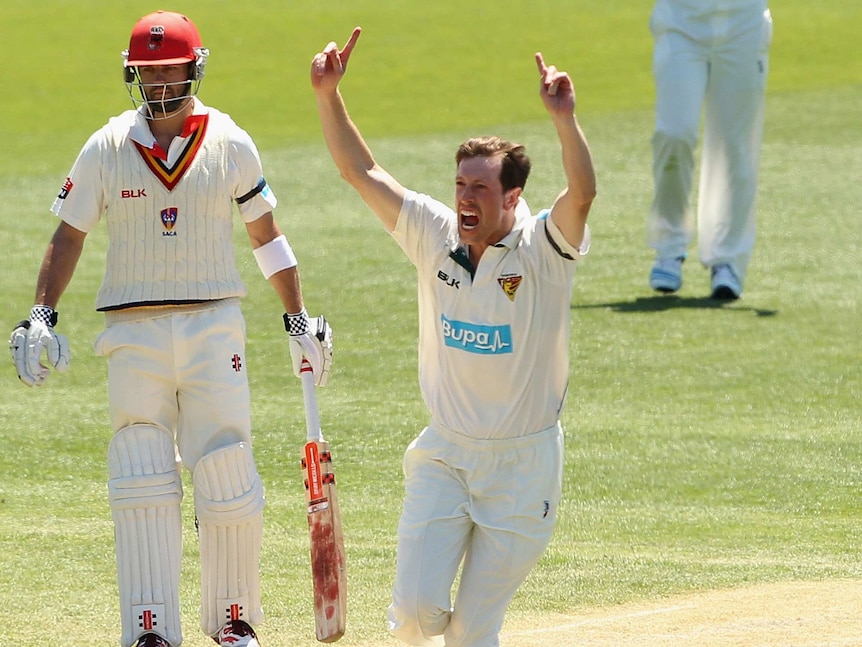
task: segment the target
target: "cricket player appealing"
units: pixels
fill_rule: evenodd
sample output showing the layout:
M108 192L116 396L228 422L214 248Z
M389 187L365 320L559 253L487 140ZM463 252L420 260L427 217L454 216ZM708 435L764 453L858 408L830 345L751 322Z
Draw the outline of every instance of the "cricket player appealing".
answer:
M418 274L419 338L419 376L422 393L431 415L430 423L410 445L404 455L405 495L398 533L396 574L388 616L390 630L406 644L457 647L497 646L505 612L514 594L547 547L553 531L562 485L563 437L559 417L566 396L568 376L570 297L576 265L590 245L586 219L596 191L590 151L574 115L575 95L570 77L536 56L541 82L541 97L559 136L567 185L550 209L533 218L521 197L531 165L522 146L494 137L472 138L461 145L456 155L455 210L432 198L405 188L376 162L348 114L338 87L361 31L357 27L343 50L332 42L312 59L311 76L325 139L340 173L357 191L414 264ZM453 603L450 593L460 566L461 580Z
M196 97L208 56L195 25L185 15L159 11L137 21L124 57L124 78L136 108L113 118L87 140L51 209L61 220L44 255L30 317L16 326L9 343L19 378L29 386L43 385L50 369L41 363L43 353L58 372L69 367L68 339L56 332L58 302L73 275L87 235L104 218L109 236L105 276L96 298L97 309L105 313L106 328L94 342L97 354L107 357L109 410L114 433L108 448L109 502L114 522L123 647L178 647L182 641L178 595L182 548L180 502L183 494L179 458L192 475L201 559L201 628L221 646L259 647L253 625L262 621L259 569L265 494L252 452L244 320L238 304L246 292L235 263L232 242L234 203L249 235L256 260L283 303L294 372L298 376L303 357L311 363L317 385L325 384L331 360L331 333L323 316L310 321L303 304L296 258L271 215L277 201L264 178L258 152L251 138L227 115L205 105Z
M711 298L730 300L740 298L755 240L755 204L764 118L765 85L768 73L768 51L772 36L772 20L765 0L656 0L649 24L654 37L653 68L656 88L655 129L652 140L653 154L654 197L647 220L647 243L657 253L649 278L651 288L669 294L682 287L682 266L695 231L690 206L697 143L702 109L705 115L697 211L698 254L701 263L711 271Z

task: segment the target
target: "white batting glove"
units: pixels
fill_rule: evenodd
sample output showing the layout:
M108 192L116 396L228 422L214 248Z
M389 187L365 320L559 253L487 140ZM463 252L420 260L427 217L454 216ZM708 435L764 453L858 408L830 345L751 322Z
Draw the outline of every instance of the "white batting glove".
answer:
M42 386L50 373L49 367L41 363L41 358L44 351L50 365L60 373L68 369L71 357L69 342L65 335L55 333L54 326L57 322L58 316L51 306L35 305L31 310L29 320L20 321L12 332L9 341L10 352L20 380L28 386Z
M290 342L289 347L295 376L300 377L300 372L303 359L307 359L312 368L315 384L319 386L325 386L332 361L333 348L332 343L332 330L324 316L319 316L311 322L304 307L300 313L283 315L285 327L290 336Z

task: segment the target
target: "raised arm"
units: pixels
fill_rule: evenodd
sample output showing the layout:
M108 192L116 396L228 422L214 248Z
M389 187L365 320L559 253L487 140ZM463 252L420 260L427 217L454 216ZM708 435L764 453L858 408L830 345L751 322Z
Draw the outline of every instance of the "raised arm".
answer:
M561 146L563 167L567 180L567 186L557 198L551 212L551 217L571 245L578 248L583 240L585 226L590 208L596 193L596 181L590 151L584 135L577 121L574 110L576 101L574 87L568 74L546 65L540 52L535 57L541 79L540 95L557 131Z
M324 137L331 155L343 178L355 188L365 202L380 219L389 232L395 227L402 204L405 190L391 175L376 163L369 148L349 116L338 86L346 71L348 62L362 30L357 26L343 49L338 49L336 43L330 42L323 51L315 55L312 61L310 75L315 94Z

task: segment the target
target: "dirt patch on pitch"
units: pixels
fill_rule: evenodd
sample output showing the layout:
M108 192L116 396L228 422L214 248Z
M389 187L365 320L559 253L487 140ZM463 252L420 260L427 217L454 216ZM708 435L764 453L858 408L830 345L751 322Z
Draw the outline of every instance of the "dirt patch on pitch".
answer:
M614 647L792 647L862 646L862 580L838 580L836 581L779 583L668 598L657 602L584 610L575 614L561 614L544 617L540 626L533 620L508 619L501 637L501 647L561 647L565 646Z

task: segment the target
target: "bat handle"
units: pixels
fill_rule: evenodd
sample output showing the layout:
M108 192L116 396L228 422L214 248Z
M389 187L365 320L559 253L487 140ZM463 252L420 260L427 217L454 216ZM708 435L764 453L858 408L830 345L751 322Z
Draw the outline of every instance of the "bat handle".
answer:
M302 381L307 432L307 441L323 441L319 416L313 372L311 365L306 359L303 359L300 371L300 375Z

